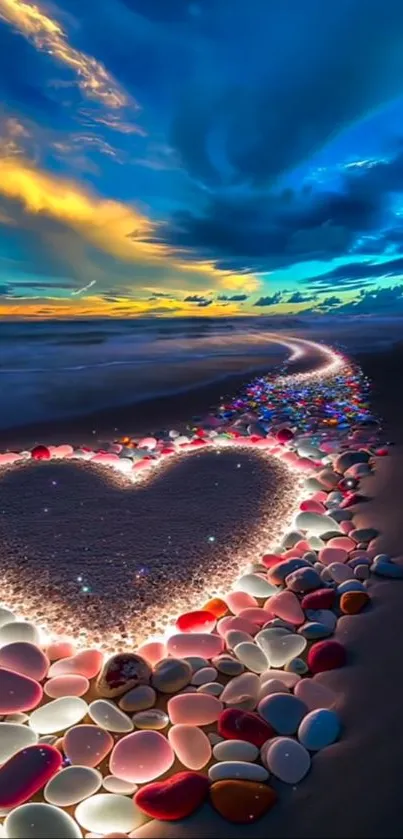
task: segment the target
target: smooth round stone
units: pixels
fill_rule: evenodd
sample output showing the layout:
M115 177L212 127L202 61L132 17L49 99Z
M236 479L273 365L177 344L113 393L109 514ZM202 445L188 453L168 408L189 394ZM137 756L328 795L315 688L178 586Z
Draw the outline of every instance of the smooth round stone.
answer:
M208 772L209 779L212 783L219 781L230 779L244 780L248 781L263 782L267 781L269 774L265 768L259 765L249 762L231 760L233 761L223 761L211 766Z
M63 740L63 749L70 762L75 765L82 765L93 768L99 765L111 750L114 744L114 740L109 732L95 725L83 724L69 729L66 733Z
M64 658L72 657L75 652L75 647L72 641L66 640L52 642L47 646L46 650L46 654L48 658L51 662Z
M262 673L267 669L268 661L264 650L252 642L243 642L235 647L234 652L236 656L245 666L249 670L255 673Z
M209 666L208 660L200 656L190 656L183 659L189 663L192 669L192 674L194 674L198 671Z
M6 763L13 755L29 746L34 745L37 741L37 737L36 733L26 726L20 724L9 722L0 722L0 764Z
M120 710L127 712L136 712L146 710L153 707L155 704L157 697L156 691L149 685L140 685L131 690L120 699L118 703Z
M343 563L347 561L348 555L347 551L342 549L325 547L320 550L318 556L319 560L323 565L328 566L336 562L339 563Z
M216 617L216 619L219 619L228 613L228 607L226 602L222 598L214 597L209 600L203 605L202 610L208 611Z
M346 651L343 645L336 641L332 640L324 640L313 644L308 653L308 666L312 673L315 674L342 667L346 662Z
M0 628L4 625L16 621L16 617L12 611L5 607L0 607Z
M220 715L218 722L218 733L226 740L237 740L241 739L251 743L260 748L265 742L275 734L273 728L262 719L259 715L255 713L234 708L226 708Z
M252 697L254 701L255 706L260 688L260 681L258 676L253 673L244 673L234 678L228 682L220 696L220 701L228 705L236 705L241 703L247 698Z
M355 549L356 545L354 541L347 536L340 535L340 536L333 538L328 542L327 547L337 548L341 548L349 553Z
M252 636L253 637L256 633L258 626L250 621L240 617L226 616L217 623L217 632L224 640L230 631L240 631Z
M204 667L199 670L193 675L191 680L191 684L198 687L212 682L216 679L218 674L216 668L212 667Z
M174 761L174 752L166 737L156 731L137 731L124 737L117 742L111 754L109 767L112 774L129 782L143 784L154 780L169 770Z
M258 605L257 600L251 595L245 592L237 591L235 592L231 592L225 599L229 609L234 615L238 615L242 611L247 608L253 608Z
M81 721L88 711L88 705L84 700L78 697L65 697L56 699L37 709L31 714L29 723L33 730L40 734L52 734L64 731L70 727L75 725Z
M285 666L285 670L291 673L295 673L299 675L304 675L308 672L308 668L306 662L301 658L297 657L288 662Z
M277 801L277 793L265 783L229 779L215 782L210 789L210 800L213 807L226 822L238 824L253 824L271 809Z
M7 714L28 711L36 707L42 699L43 692L41 687L37 682L26 676L1 667L0 670L0 714Z
M251 595L258 598L266 598L276 593L276 588L261 575L253 573L242 575L235 583L237 590Z
M258 712L267 723L280 735L288 735L296 733L299 725L304 716L307 712L307 708L303 702L295 696L289 693L276 693L263 698L259 703L258 708Z
M310 678L306 678L299 681L295 687L294 691L295 695L305 704L310 711L320 708L331 708L337 702L337 695L330 688L314 679Z
M296 595L289 591L283 591L270 598L270 611L272 614L293 625L301 625L304 621L304 614L300 605L300 603Z
M133 795L137 791L138 787L136 784L129 782L120 779L113 775L108 775L103 778L102 786L107 792L124 795Z
M211 683L204 684L197 688L197 692L214 696L220 697L224 687L221 683L217 682L209 682Z
M244 670L244 665L238 660L229 656L224 655L212 659L212 663L217 669L219 673L232 677L240 675Z
M303 610L308 610L331 609L335 600L335 592L333 588L324 588L311 592L303 597L301 604Z
M318 622L328 627L329 629L334 630L337 624L337 617L333 611L326 609L319 609L317 610L307 610L306 614L307 618L311 621Z
M38 628L30 621L12 621L14 622L4 624L0 628L0 647L17 642L27 642L39 646L40 644L40 633Z
M298 530L306 531L311 535L319 537L324 533L330 529L337 531L340 529L338 523L329 516L306 512L301 512L297 514L295 521L295 525Z
M286 688L293 689L300 679L300 677L295 671L289 672L282 670L273 668L268 670L260 676L260 684L264 685L267 681L275 679L278 680L284 684Z
M28 642L16 642L5 645L0 651L0 666L29 677L37 681L41 681L45 677L49 667L49 660L39 647L32 643Z
M152 685L159 692L168 694L175 693L185 687L190 683L192 676L192 668L189 662L179 658L166 658L157 663L152 674Z
M86 694L90 686L89 680L85 676L69 674L70 675L55 677L46 682L44 689L44 693L51 698L59 698L69 696L82 696Z
M399 579L403 578L403 567L390 561L379 560L379 562L373 563L371 567L371 571L377 575L382 577Z
M165 642L161 641L151 641L143 644L138 648L138 652L141 657L145 659L152 668L153 666L166 657L166 647Z
M341 596L339 605L342 613L348 615L354 615L360 613L370 601L370 597L366 591L349 591L351 592L346 592Z
M330 628L324 624L319 622L310 621L304 624L298 631L307 641L322 639L328 637L333 634L334 630Z
M258 697L259 702L265 697L271 695L275 693L288 693L288 688L284 684L284 683L277 679L270 679L260 686Z
M259 750L254 744L243 740L228 740L217 743L213 748L213 756L218 761L234 761L253 762L258 758Z
M152 818L169 822L183 819L189 816L203 804L209 792L209 783L207 777L198 772L185 771L176 773L163 781L149 784L138 791L135 796L135 802L142 812Z
M137 654L131 653L117 653L107 660L97 680L96 686L99 696L106 698L114 698L120 696L137 685L149 683L151 675L151 668L147 661Z
M140 812L132 800L122 795L104 793L100 793L80 802L75 811L75 818L79 824L87 830L101 832L103 836L108 833L117 832L127 833L140 826L143 820Z
M334 466L336 471L343 474L354 465L358 463L367 463L369 459L369 456L368 452L364 452L351 450L342 453L336 458Z
M250 621L258 627L262 626L267 620L267 615L265 610L259 607L257 608L245 609L240 612L238 617L245 620Z
M263 651L269 663L271 668L281 668L290 660L298 656L305 650L307 643L306 639L296 634L289 633L277 636L272 635L270 630L262 630L256 637L256 641Z
M133 715L132 720L135 728L145 730L153 730L158 731L164 729L169 723L169 717L165 712L157 708L154 708L138 712Z
M298 739L303 746L310 751L318 751L334 743L339 738L341 726L338 715L332 710L321 708L312 711L305 716L300 725L298 731Z
M354 569L354 576L360 581L365 581L370 578L370 570L368 565L366 564L358 564Z
M222 652L224 645L223 638L219 635L214 635L207 633L185 633L183 634L176 634L170 637L167 643L167 653L173 657L182 658L189 656L201 656L207 659L211 659Z
M133 724L130 718L111 701L104 699L99 699L90 703L88 710L89 715L94 722L100 727L115 733L127 733L133 731Z
M44 797L47 802L56 806L63 807L67 807L78 803L84 799L95 794L101 786L102 782L102 774L98 770L84 766L79 766L75 765L66 767L59 772L49 781L44 790Z
M5 810L12 808L24 803L34 796L58 771L62 764L62 757L60 752L51 745L43 744L34 744L16 753L5 763L0 768L0 809Z
M209 695L196 693L180 695L173 697L168 701L167 708L168 714L172 724L184 724L200 726L211 724L217 720L223 708L223 704L215 697Z
M298 557L285 560L271 568L268 572L268 578L273 585L281 585L290 574L299 569L309 567L309 563L304 558ZM278 589L272 594L278 594Z
M311 567L306 567L298 569L286 577L285 583L288 589L294 593L303 594L319 588L322 584L321 578L315 569Z
M333 581L339 584L346 581L354 578L354 574L352 569L348 565L340 563L333 563L327 567Z
M356 543L369 542L374 539L379 535L379 531L373 528L359 528L354 530L350 531L349 535ZM0 640L1 638L1 629L0 631Z
M179 632L191 632L202 633L206 632L208 633L213 631L216 623L216 619L214 615L204 610L199 610L182 614L176 621L176 626Z
M209 761L211 757L211 745L206 734L200 728L190 725L179 725L172 726L168 733L168 739L178 759L186 768L197 771L203 768Z
M41 803L29 803L18 807L9 814L5 821L6 836L10 839L56 839L81 839L82 834L76 822L70 815L59 808L49 804Z
M71 656L65 657L58 661L55 661L50 667L48 675L49 678L61 675L74 674L84 676L89 679L94 678L100 671L103 663L104 657L103 653L97 649L86 649L78 652Z
M267 742L261 750L261 757L264 764L273 775L285 783L293 785L299 783L306 775L310 768L311 760L308 752L303 745L288 737L277 737L272 741Z
M226 647L230 650L234 650L236 646L242 643L253 643L253 637L247 633L239 630L230 630L225 634L225 639Z

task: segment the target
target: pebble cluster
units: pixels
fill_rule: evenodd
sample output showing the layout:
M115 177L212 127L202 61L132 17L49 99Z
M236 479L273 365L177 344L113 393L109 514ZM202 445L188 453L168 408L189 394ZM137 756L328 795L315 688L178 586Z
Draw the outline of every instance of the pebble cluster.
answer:
M317 674L345 666L347 649L333 637L340 615L358 615L371 601L366 583L371 572L386 577L403 577L403 569L373 547L377 532L372 528L356 528L352 509L358 500L360 479L371 473L377 458L388 453L377 442L376 427L359 395L360 375L341 360L337 374L312 382L311 402L307 380L297 385L291 376L288 394L283 378L279 387L282 403L264 426L258 401L253 422L247 414L254 406L234 407L235 422L220 426L198 426L186 440L171 433L170 442L155 437L118 443L112 452L93 453L41 446L28 453L2 456L5 464L21 458L81 457L110 465L126 462L125 470L151 468L157 451L160 458L199 446L241 443L264 449L288 464L291 475L305 476L292 527L282 534L279 544L258 556L233 583L231 590L179 615L162 638L151 638L135 650L117 652L107 659L99 648L81 649L69 638L44 637L35 621L26 621L5 605L0 610L0 786L1 834L11 839L53 837L131 837L147 819L181 820L206 803L231 823L251 824L273 808L283 785L296 785L306 777L317 753L335 742L344 731L335 693L316 679ZM295 419L295 387L304 387L301 428ZM283 421L289 407L294 421ZM267 384L273 402L274 382ZM124 451L142 453L137 459ZM329 425L329 416L340 421Z

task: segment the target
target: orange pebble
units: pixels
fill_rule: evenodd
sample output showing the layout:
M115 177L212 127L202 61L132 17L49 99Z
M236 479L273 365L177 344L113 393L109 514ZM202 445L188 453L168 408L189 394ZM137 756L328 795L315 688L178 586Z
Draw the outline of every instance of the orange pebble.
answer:
M363 591L350 591L343 594L340 600L340 608L343 613L347 615L353 615L358 613L366 606L370 599L369 595Z
M229 611L227 606L225 602L220 598L216 597L211 599L205 603L202 607L202 609L211 613L218 619L226 615Z
M256 821L272 808L277 799L277 793L268 785L255 782L240 780L222 780L213 784L210 789L210 798L212 806L223 818L231 822L241 824L249 824Z

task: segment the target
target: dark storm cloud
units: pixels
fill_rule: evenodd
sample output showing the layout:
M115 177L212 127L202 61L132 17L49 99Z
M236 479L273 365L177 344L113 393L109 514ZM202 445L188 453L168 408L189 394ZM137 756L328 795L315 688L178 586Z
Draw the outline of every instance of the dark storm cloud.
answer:
M287 303L302 303L314 301L316 298L316 294L306 294L296 291L287 299Z
M356 300L337 307L337 314L372 315L378 315L391 313L398 314L403 314L403 284L399 284L394 287L382 288L367 291L362 290ZM329 308L337 304L331 303Z
M199 295L189 295L184 298L184 302L188 302L189 303L194 304L199 307L207 307L211 305L213 301L212 300Z
M326 273L316 277L304 279L303 283L322 291L326 287L341 287L345 289L359 288L363 281L382 278L395 277L403 275L403 257L399 257L388 261L380 263L367 262L351 263L340 266Z
M248 295L244 294L236 294L232 295L219 295L217 298L218 301L235 302L243 302L247 300L248 299Z
M266 307L276 305L282 301L282 296L281 292L277 292L272 295L261 297L254 303L254 307Z

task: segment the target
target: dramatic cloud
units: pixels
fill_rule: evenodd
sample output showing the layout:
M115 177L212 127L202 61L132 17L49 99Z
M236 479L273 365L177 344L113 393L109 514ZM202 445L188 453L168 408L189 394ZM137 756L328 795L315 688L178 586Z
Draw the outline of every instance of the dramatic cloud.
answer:
M282 301L283 297L282 292L277 292L272 295L269 295L264 297L260 297L254 304L254 306L261 307L265 307L272 306L276 305Z

